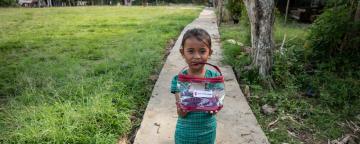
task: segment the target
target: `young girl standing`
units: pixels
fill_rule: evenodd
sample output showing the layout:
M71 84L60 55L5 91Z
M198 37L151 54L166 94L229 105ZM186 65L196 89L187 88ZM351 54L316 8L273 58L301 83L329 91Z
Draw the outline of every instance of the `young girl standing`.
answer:
M196 111L189 112L182 109L178 107L177 112L179 116L177 122L175 133L175 144L214 144L216 135L216 120L215 115L218 111L200 112L194 112ZM188 70L182 71L182 73L188 75L196 77L207 77L205 78L220 76L217 72L210 70L205 69L205 65L202 63L206 63L208 59L212 53L211 44L211 37L205 30L198 28L187 30L183 37L180 52L188 65ZM171 86L171 93L175 94L177 105L180 100L179 91L177 87L178 75L177 75L172 79Z

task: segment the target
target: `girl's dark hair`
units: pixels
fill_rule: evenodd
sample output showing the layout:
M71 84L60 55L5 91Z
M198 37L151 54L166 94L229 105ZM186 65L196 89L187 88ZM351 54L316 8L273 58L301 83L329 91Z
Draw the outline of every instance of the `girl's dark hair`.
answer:
M199 41L202 42L211 49L211 38L208 32L203 29L199 28L195 28L187 30L183 36L182 42L181 45L184 49L184 47L185 41L190 38L195 38Z

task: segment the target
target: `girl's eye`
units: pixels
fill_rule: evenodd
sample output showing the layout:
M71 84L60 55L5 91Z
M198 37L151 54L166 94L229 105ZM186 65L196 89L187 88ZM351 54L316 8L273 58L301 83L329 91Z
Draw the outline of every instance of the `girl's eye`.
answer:
M193 53L195 51L191 50L186 51L189 53Z
M201 50L200 48L200 53L204 54L205 52L206 54L206 49L202 48Z

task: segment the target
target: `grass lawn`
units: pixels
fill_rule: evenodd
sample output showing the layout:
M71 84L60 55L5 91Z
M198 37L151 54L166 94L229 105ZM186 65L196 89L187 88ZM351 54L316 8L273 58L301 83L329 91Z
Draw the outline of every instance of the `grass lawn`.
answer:
M126 137L134 127L139 125L141 116L145 108L154 83L149 77L159 72L161 68L167 42L172 38L176 38L185 26L198 16L201 8L159 7L67 7L63 8L0 8L0 125L0 143L114 143L121 137Z
M336 139L347 133L346 120L357 120L353 117L347 117L346 113L340 109L326 105L319 99L315 97L310 97L304 96L305 88L301 87L300 81L310 76L305 74L301 60L304 59L304 44L306 44L306 39L309 25L305 24L300 24L291 20L288 24L284 25L280 18L276 20L274 37L277 48L274 55L274 64L272 76L276 84L278 84L276 89L270 90L262 87L259 82L256 72L247 71L243 68L251 63L249 56L246 52L241 50L240 46L226 41L230 39L240 42L248 46L250 45L250 29L243 21L240 25L225 24L220 27L221 38L224 51L224 61L232 66L237 73L242 89L247 85L250 87L251 95L248 99L249 103L261 126L269 139L270 143L327 143L327 141ZM265 104L276 106L277 110L273 115L266 115L261 112L261 107ZM282 41L285 31L287 34L287 40L285 44L285 53L282 57L279 53L279 47ZM327 86L336 87L336 83L345 81L341 79L333 79L334 83L326 83L322 84ZM336 93L331 93L325 89L321 89L322 94L329 94L335 97ZM321 77L330 79L330 75L323 74ZM352 114L357 114L355 109ZM340 87L338 93L342 92ZM359 106L355 104L354 107ZM357 121L360 121L359 117Z

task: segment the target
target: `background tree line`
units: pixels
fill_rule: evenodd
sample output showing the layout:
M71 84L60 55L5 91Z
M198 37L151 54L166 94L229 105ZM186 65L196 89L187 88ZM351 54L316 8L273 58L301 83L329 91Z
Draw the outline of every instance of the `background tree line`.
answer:
M117 4L126 5L166 5L171 3L176 4L203 4L207 5L208 4L208 0L33 0L33 4L34 2L37 7L39 2L41 6L76 6L83 2L86 2L86 5L119 5ZM12 7L19 6L19 0L0 0L0 7Z

